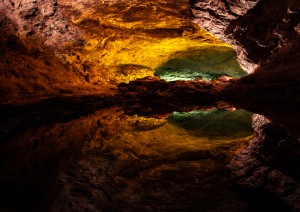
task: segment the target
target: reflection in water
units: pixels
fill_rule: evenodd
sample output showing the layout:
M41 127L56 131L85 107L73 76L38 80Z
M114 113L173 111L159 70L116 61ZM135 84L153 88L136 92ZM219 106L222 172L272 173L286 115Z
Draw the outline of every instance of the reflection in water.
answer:
M222 109L214 109L207 111L195 111L183 113L177 112L174 113L167 119L172 123L185 129L192 131L194 135L203 136L203 135L214 138L222 136L233 137L239 137L248 136L254 132L251 127L252 117L252 113L242 110L233 111L229 111Z
M249 119L240 119L245 112L235 111L231 117L225 111L197 112L196 116L182 113L179 119L175 113L167 119L163 118L146 118L135 115L131 116L126 115L121 107L107 107L99 110L93 114L60 123L51 122L25 130L18 135L5 137L8 142L3 142L0 149L2 174L0 178L1 202L1 208L34 210L71 211L99 210L112 211L141 210L145 211L158 210L162 211L169 210L186 211L203 209L203 211L246 210L247 203L239 200L237 193L231 188L227 171L224 167L237 151L247 144L251 138L249 128L251 124ZM242 123L241 130L245 130L241 135L220 135L221 127L230 130L229 122L238 125ZM210 129L210 135L216 130L218 139L199 132ZM200 127L203 123L207 124L204 128ZM226 122L221 125L223 117ZM200 115L209 114L206 118ZM196 123L198 127L190 127Z

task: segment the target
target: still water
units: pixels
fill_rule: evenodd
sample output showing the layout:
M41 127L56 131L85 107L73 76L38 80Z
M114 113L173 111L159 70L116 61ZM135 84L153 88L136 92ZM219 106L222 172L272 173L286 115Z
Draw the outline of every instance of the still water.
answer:
M163 117L146 117L135 115L127 115L120 106L94 108L96 112L92 112L86 107L89 114L75 113L82 110L81 104L75 111L75 103L72 107L73 111L64 104L58 104L56 99L56 104L40 103L30 106L34 112L30 112L27 105L6 108L8 113L18 110L18 114L3 115L1 129L2 140L0 152L1 158L1 209L40 211L220 211L246 211L250 203L241 199L238 193L232 186L226 166L231 158L243 148L252 139L251 118L251 113L242 110L230 111L220 109L186 112L175 112ZM43 108L46 104L47 110ZM10 126L19 126L14 128Z

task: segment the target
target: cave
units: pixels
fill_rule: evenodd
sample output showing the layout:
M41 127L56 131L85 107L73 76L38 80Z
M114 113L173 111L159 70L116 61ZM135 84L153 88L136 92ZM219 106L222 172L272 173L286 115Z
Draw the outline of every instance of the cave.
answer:
M229 211L245 212L254 211L300 211L300 113L300 0L294 0L148 0L43 0L0 0L0 211Z

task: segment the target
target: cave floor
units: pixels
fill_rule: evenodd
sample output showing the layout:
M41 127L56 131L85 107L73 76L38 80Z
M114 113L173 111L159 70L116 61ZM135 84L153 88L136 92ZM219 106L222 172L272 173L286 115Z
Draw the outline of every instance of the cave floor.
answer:
M226 166L232 158L253 139L250 133L239 136L216 136L209 134L197 135L191 131L172 124L165 119L170 115L154 118L126 114L126 110L112 97L97 95L92 96L62 97L45 99L34 103L1 105L1 123L0 166L1 170L0 185L1 196L0 209L11 211L145 211L261 211L266 208L270 209L272 200L261 199L257 196L246 197L231 184L229 173ZM277 211L275 203L273 211Z

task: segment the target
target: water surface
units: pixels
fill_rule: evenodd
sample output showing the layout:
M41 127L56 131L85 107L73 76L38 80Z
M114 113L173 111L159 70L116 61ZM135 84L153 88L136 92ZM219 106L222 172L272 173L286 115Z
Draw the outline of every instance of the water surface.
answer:
M7 124L1 128L3 141L0 149L2 174L1 179L1 208L44 211L77 211L89 210L94 211L135 211L139 210L148 211L158 210L163 211L173 210L178 211L206 211L247 210L248 203L240 199L238 193L233 189L225 166L232 157L252 139L251 114L243 110L231 112L223 110L199 111L187 113L174 113L168 117L154 118L135 115L127 115L121 107L112 106L94 105L95 101L85 101L86 111L96 110L87 115L76 111L75 107L82 111L79 97L70 109L63 104L53 104L50 117L41 109L15 116L14 122L19 124L17 129L9 126L10 121L3 116L3 123ZM38 125L23 125L36 121ZM36 108L43 106L41 103L37 103ZM44 103L49 107L51 101ZM13 133L7 133L10 129Z

